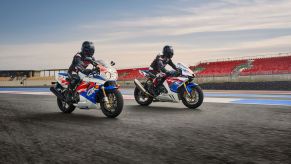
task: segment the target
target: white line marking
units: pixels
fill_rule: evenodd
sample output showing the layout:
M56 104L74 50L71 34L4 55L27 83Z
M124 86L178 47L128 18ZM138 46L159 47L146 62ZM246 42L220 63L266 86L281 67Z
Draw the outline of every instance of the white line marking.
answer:
M0 93L15 94L21 94L36 95L53 95L53 93L47 92L30 92L16 91L0 91Z
M134 100L134 96L132 95L123 95L123 98L127 100Z
M204 100L204 102L213 103L222 103L245 104L257 104L255 103L234 103L234 101L243 100L245 99L233 98L224 98L218 97L220 98L210 97L205 97ZM36 92L18 91L0 91L0 94L10 94L27 95L45 95L54 96L54 94L50 92ZM134 96L132 95L123 95L123 98L126 100L134 100ZM281 104L262 104L258 103L258 105L283 105ZM285 104L284 106L286 106Z
M220 98L206 97L203 102L219 103L231 103L233 101L240 100L242 99L230 98Z

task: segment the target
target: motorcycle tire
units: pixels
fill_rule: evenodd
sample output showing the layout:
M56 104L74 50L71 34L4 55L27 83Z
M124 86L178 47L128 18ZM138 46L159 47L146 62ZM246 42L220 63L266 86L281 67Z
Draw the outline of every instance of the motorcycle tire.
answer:
M109 118L114 118L118 116L122 111L123 110L123 106L124 102L123 97L120 91L118 90L116 90L112 92L108 92L107 95L108 97L114 95L115 99L116 97L116 102L115 106L114 111L107 109L105 102L101 102L100 105L101 109L103 113L103 114ZM111 94L113 95L110 95Z
M135 87L134 93L134 97L137 103L142 106L149 106L153 101L153 97L147 95L143 95L147 97L147 100L143 101L140 101L140 95L145 93L142 93L142 91L140 91L138 87ZM145 83L142 83L143 86L145 86Z
M197 95L195 96L198 96L198 101L196 98L194 103L190 103L187 99L186 96L188 96L188 94L185 89L186 88L182 87L179 93L181 95L179 95L181 99L183 104L187 107L191 109L195 109L199 107L203 102L204 97L203 92L200 86L194 86L196 87L192 88L192 91L191 95L194 92L196 92Z
M57 101L58 106L60 110L64 113L70 114L71 113L75 110L76 107L72 104L69 104L65 102L58 98Z

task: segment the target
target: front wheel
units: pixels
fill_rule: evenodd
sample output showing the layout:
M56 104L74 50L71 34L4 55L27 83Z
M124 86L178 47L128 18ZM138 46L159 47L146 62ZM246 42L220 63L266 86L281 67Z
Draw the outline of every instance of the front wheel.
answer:
M100 106L103 113L105 115L109 118L114 118L118 116L122 111L123 107L123 97L119 90L115 90L115 91L107 93L108 101L108 102L103 101L103 102L100 103Z
M65 102L66 101L62 101L62 100L58 98L57 101L58 106L60 110L64 113L68 113L66 114L72 113L75 109L76 108L71 102L70 104Z
M181 89L180 94L179 92L180 96L180 97L182 101L185 106L191 109L194 109L200 106L203 102L204 97L203 92L200 86L196 86L192 88L192 92L188 94L184 87L182 88Z

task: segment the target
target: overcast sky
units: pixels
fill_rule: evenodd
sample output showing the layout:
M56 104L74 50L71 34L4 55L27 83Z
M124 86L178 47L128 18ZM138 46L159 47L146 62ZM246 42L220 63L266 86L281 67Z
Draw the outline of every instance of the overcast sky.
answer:
M95 58L115 61L118 68L148 66L165 44L173 45L175 51L174 62L182 62L193 65L202 60L273 54L291 51L291 0L48 0L44 1L36 0L2 0L0 7L0 70L13 69L35 69L68 68L74 54L80 50L81 43L85 40L93 41L96 49Z

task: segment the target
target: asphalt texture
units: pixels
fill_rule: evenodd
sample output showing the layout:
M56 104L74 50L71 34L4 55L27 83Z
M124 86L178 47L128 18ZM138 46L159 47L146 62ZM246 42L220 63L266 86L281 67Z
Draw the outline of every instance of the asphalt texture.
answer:
M182 103L178 104L170 103L155 103L147 107L138 106L134 100L125 100L124 110L119 117L112 119L106 118L100 110L83 110L77 109L71 114L64 114L59 111L55 96L37 95L26 95L0 94L0 163L77 163L147 163L151 164L170 163L216 163L287 163L291 164L291 106L263 105L249 105L222 103L213 103L205 102L199 109L191 110L184 107Z

